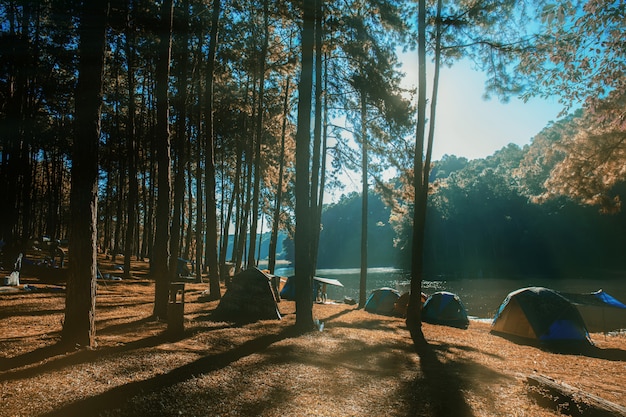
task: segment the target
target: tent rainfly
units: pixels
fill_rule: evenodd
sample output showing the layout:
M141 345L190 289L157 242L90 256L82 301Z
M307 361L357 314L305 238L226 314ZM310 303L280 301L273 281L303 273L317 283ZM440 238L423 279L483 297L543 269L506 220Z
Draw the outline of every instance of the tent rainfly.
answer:
M565 342L569 345L576 342L586 345L591 344L588 333L581 315L571 302L555 291L542 287L529 287L516 290L508 294L500 306L493 320L491 331L496 334L521 338L527 341L548 345L555 345Z
M561 293L561 295L570 301L578 310L582 317L589 332L601 332L606 333L617 330L626 329L626 305L601 289L595 292L585 294Z
M249 268L234 276L226 292L214 312L214 317L221 320L239 322L252 322L260 320L276 319L280 320L282 318L277 306L277 298L274 292L271 281L271 277L262 271L256 268Z
M385 287L373 290L366 301L364 309L368 312L376 314L387 315L391 316L398 315L396 309L396 303L400 297L400 293L396 290L391 288Z
M422 311L422 320L427 323L443 325L465 329L469 327L469 320L467 311L460 299L458 295L444 291L440 291L429 296L424 304Z

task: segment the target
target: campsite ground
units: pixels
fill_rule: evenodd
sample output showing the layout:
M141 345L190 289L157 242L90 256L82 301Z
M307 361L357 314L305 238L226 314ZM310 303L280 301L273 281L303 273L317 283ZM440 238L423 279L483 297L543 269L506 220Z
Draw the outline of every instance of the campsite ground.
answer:
M99 281L96 318L98 347L94 350L80 349L65 351L57 346L63 318L64 294L56 285L43 284L33 277L22 276L22 284L32 284L36 290L0 293L0 416L205 416L557 416L559 412L541 407L529 395L526 376L541 374L626 407L626 335L591 335L597 347L583 354L558 354L511 342L489 333L489 324L473 322L467 330L423 324L429 345L417 354L401 319L370 314L344 304L314 305L314 316L325 323L323 330L303 335L294 335L295 305L283 300L278 307L284 316L282 321L266 321L240 326L211 320L211 313L219 303L200 301L207 284L186 284L185 333L175 341L165 337L166 323L151 319L154 284L145 276L146 264L134 263L134 279L122 281ZM111 263L102 260L101 272L115 274Z

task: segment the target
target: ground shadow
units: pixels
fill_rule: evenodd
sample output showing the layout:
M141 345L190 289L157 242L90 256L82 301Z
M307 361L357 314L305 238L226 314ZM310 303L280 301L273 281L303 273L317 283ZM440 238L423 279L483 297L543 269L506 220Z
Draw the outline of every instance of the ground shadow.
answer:
M600 348L585 341L569 341L548 343L544 343L530 339L498 332L491 332L495 335L519 345L530 346L548 352L556 354L564 354L586 356L592 358L602 359L612 361L626 362L626 351L621 349L613 348Z
M151 378L122 385L100 394L63 406L43 416L50 417L83 416L90 412L98 414L107 409L118 408L135 396L149 392L155 392L190 379L199 374L212 372L223 368L242 358L263 350L275 343L295 335L294 329L290 327L276 334L265 335L246 342L239 346L228 351L206 356L175 369L165 374L156 375Z
M319 319L325 321L323 322L328 322L348 314L358 309L355 305L355 308L347 308L338 312L333 315L327 317L321 318Z
M3 375L3 380L15 380L25 378L33 377L40 374L87 362L93 361L103 356L142 348L153 347L168 341L166 334L159 334L122 345L102 350L96 349L84 349L76 351L63 343L59 343L36 350L7 360L7 365L0 367L0 370L9 370L14 369L14 371L10 371ZM33 364L44 361L44 362L36 366L23 369L16 369Z
M108 322L118 321L119 318L104 320L98 322L98 327L100 327L97 331L97 335L108 335L125 333L129 331L136 330L138 325L146 324L147 323L156 321L152 316L148 316L134 321L124 323L114 324L108 324Z
M584 350L582 353L585 356L612 361L626 362L626 351L621 349L613 348L607 348L605 349L592 346Z
M67 348L57 343L55 344L39 348L29 352L14 357L6 358L0 358L0 372L27 366L68 352ZM3 379L11 379L6 376L3 376Z
M375 330L381 331L392 332L406 332L405 330L398 327L396 323L385 320L375 319L369 319L371 320L366 320L355 323L351 323L339 322L331 325L335 328L360 329ZM327 320L322 320L325 322Z
M15 309L11 311L0 312L0 319L7 319L13 317L42 317L55 314L62 314L65 310L60 308L58 309L51 309L32 311L26 311Z
M463 382L456 373L451 371L450 366L440 361L437 355L436 347L423 340L421 343L415 345L415 349L420 359L421 375L409 384L407 395L410 399L410 407L408 415L413 416L424 415L424 409L428 408L428 414L437 417L446 417L450 416L463 417L473 417L473 413L462 392Z
M173 336L166 331L161 332L156 335L140 339L112 347L77 350L60 343L40 348L35 350L12 358L0 358L0 371L8 371L2 378L6 380L13 380L30 377L69 366L77 365L105 357L134 350L152 347L167 343L192 337L198 333L218 330L230 327L230 324L213 328L193 327L187 328L181 333ZM156 321L151 316L131 322L109 327L100 331L99 334L121 333L123 329L129 330L136 329L138 325ZM24 369L17 369L42 362L38 365Z

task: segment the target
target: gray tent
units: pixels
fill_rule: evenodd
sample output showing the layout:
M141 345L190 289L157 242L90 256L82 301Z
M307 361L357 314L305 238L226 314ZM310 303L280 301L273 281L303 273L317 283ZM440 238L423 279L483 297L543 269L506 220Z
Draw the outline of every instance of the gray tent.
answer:
M260 270L256 268L250 268L234 276L226 292L223 296L213 315L216 319L228 321L243 322L252 322L260 320L276 319L281 320L281 315L278 309L277 298L272 288L271 281L271 277Z
M570 301L577 308L581 315L589 332L608 332L622 329L626 329L626 305L601 289L595 292L586 294L564 293L560 294Z

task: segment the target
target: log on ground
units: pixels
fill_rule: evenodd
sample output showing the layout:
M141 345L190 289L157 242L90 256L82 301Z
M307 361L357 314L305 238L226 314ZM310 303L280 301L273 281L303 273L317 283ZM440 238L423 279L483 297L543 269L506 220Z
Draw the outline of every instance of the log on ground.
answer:
M553 408L564 414L573 416L596 417L626 417L626 407L613 403L595 395L585 392L563 383L558 382L548 377L539 375L527 376L528 391L530 396L534 398L538 404L547 408Z

